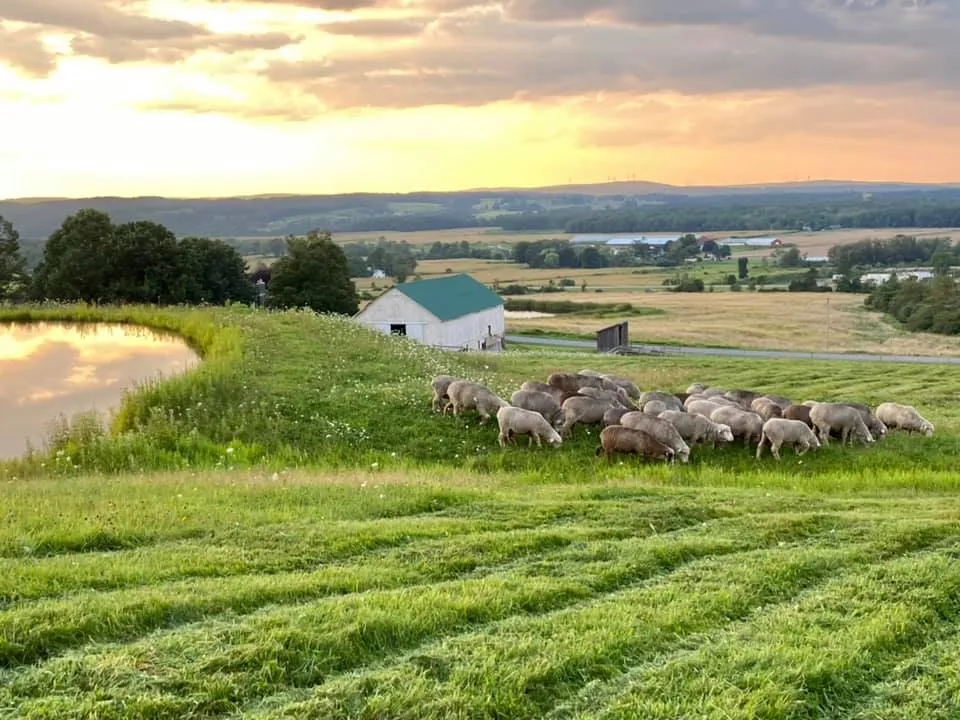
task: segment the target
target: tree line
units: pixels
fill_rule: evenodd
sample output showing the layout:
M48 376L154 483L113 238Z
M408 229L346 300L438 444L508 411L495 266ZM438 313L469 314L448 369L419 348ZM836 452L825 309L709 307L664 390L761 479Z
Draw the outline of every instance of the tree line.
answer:
M828 252L828 258L838 273L845 274L858 267L863 268L903 265L908 264L915 265L948 266L960 263L960 245L954 246L950 238L918 238L914 236L898 235L890 240L879 240L869 239L845 245L833 246Z
M225 304L231 302L252 303L256 298L255 282L260 276L267 284L267 305L275 307L310 307L319 312L356 313L358 306L356 287L350 279L347 257L328 234L312 232L305 237L287 237L284 256L267 272L248 273L244 258L225 241L200 237L177 238L167 227L152 221L113 222L108 214L94 209L83 209L70 216L46 239L40 261L31 274L20 248L18 232L10 222L0 217L0 301L46 300L169 305Z
M866 308L891 315L908 330L951 335L960 334L960 285L948 274L940 272L929 280L919 281L913 277L901 280L895 275L888 281L875 287L865 300Z

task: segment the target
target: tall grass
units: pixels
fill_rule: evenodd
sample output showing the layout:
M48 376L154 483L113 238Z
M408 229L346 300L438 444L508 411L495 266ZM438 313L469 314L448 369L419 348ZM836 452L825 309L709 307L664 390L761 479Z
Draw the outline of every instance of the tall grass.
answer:
M702 486L735 485L833 490L896 489L951 490L960 484L955 468L960 448L960 388L951 367L781 360L610 357L579 353L511 351L501 355L450 353L360 329L349 320L306 312L257 312L247 308L209 309L107 308L60 306L12 310L20 320L70 319L133 322L182 334L204 357L199 367L171 380L146 383L127 394L107 434L80 422L59 430L49 452L0 466L0 478L49 474L134 473L175 469L260 467L277 471L292 467L365 468L377 471L451 467L487 473L518 473L529 482L590 482L595 478L643 477L651 482ZM682 390L694 381L784 393L800 401L811 399L859 401L874 404L890 399L914 404L938 426L935 438L894 435L869 448L832 445L797 459L788 450L782 462L756 458L740 445L720 449L696 448L688 466L645 465L629 458L608 466L596 458L597 430L580 427L560 449L498 448L495 419L481 426L475 413L447 417L430 411L430 379L444 372L481 381L506 398L527 379L544 379L552 371L576 371L586 366L626 374L646 389Z

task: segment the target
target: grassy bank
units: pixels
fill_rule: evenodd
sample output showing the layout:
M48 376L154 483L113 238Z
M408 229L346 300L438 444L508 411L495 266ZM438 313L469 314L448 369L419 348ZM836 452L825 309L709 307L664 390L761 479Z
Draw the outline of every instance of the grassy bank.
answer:
M589 482L595 477L624 478L638 474L659 483L706 486L727 485L857 490L883 488L944 489L960 485L955 469L960 429L955 373L951 367L705 358L611 357L588 354L526 351L501 355L446 353L356 328L350 321L301 312L263 313L241 308L215 310L81 309L81 318L138 322L184 333L206 358L199 368L173 381L149 384L129 396L115 418L113 435L77 430L47 455L2 465L3 477L91 473L137 473L159 470L254 467L275 470L300 467L410 469L449 467L481 472L515 472L539 481ZM578 428L572 441L558 449L534 451L521 446L503 451L496 444L496 421L480 426L474 413L457 418L430 413L430 378L444 372L484 382L507 398L527 379L544 379L552 371L576 371L585 366L627 374L642 387L681 390L694 380L784 393L800 401L813 398L877 403L891 399L914 404L939 427L936 438L894 436L870 448L844 448L834 445L798 460L787 454L783 463L756 459L743 447L695 450L689 467L643 466L628 461L607 467L595 457L596 430ZM70 318L68 309L34 309L29 318Z

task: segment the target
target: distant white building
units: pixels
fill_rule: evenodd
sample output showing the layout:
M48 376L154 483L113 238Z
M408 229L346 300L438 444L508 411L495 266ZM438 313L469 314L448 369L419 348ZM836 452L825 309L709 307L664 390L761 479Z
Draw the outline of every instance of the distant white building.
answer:
M381 269L373 269L371 275L372 279L384 279L387 277L385 271Z
M505 331L504 300L470 275L458 274L413 282L398 284L372 302L353 318L356 322L384 333L410 337L426 345L452 350L501 350Z
M869 273L860 276L860 282L863 284L882 284L888 282L895 272L899 280L913 277L919 281L929 279L933 277L933 273L925 270L903 270L901 271L892 271Z

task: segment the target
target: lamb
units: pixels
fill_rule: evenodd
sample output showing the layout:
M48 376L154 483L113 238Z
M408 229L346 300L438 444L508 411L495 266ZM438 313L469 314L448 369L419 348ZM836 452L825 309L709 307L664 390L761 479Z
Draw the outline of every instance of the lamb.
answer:
M562 445L562 439L559 434L544 418L540 413L519 407L506 406L499 409L496 415L500 431L497 439L502 449L506 441L517 435L528 435L528 446L532 446L534 438L538 447L542 447L542 440L546 439L548 445L557 446Z
M783 417L787 419L802 421L810 428L815 428L810 418L811 406L801 405L790 405L783 410Z
M763 419L756 413L732 407L720 407L709 416L714 423L721 423L729 426L735 438L743 438L744 445L748 447L754 441L759 442L762 436Z
M876 417L888 428L905 431L909 433L920 432L929 437L934 434L935 426L919 414L914 407L891 402L884 402L876 408Z
M540 413L546 421L555 427L562 423L564 416L561 406L552 395L544 392L519 390L512 395L510 401L512 406Z
M691 447L700 443L709 443L715 448L718 442L732 442L734 438L731 429L727 425L715 423L701 415L669 410L659 415L660 419L667 420L676 428L685 442Z
M437 375L431 382L431 386L433 391L432 410L435 412L440 412L444 404L442 401L449 400L447 392L449 385L458 378L448 375Z
M729 391L724 394L724 397L738 404L743 409L750 412L752 401L761 396L761 394L750 390L737 389Z
M690 449L676 428L668 421L640 412L632 412L624 415L621 419L622 426L647 432L659 441L670 447L683 464L689 462Z
M727 391L723 388L712 387L708 387L702 391L703 395L709 398L716 396L723 396Z
M779 461L781 459L779 450L784 445L789 445L793 447L797 456L801 456L812 448L818 448L820 444L813 432L803 421L780 418L770 418L763 424L761 438L757 448L756 459L760 459L765 444L769 442L773 456Z
M659 400L650 400L643 406L642 411L647 414L655 416L658 416L662 413L670 409L665 403Z
M761 416L764 420L768 420L772 418L779 418L783 416L782 408L765 396L760 396L751 402L750 410Z
M572 397L563 402L564 421L558 429L561 435L565 437L571 436L573 427L576 423L587 424L597 424L602 422L606 411L610 408L610 404L590 397Z
M844 404L828 403L818 403L810 410L810 418L818 432L820 443L826 447L829 443L829 437L832 430L840 433L841 442L852 444L856 439L864 444L874 443L874 439L857 409Z
M618 407L609 408L604 414L603 423L605 427L613 425L619 425L622 416L632 411L624 407Z
M460 411L474 409L481 415L480 425L484 424L499 408L505 407L509 404L483 385L465 380L456 380L449 385L447 391L449 401L442 411L444 415L451 407L454 415L458 415Z
M634 453L642 457L646 457L673 462L676 454L673 449L643 430L638 430L619 425L615 425L604 428L600 435L600 445L596 452L597 456L603 453L609 462L614 452L627 453Z

